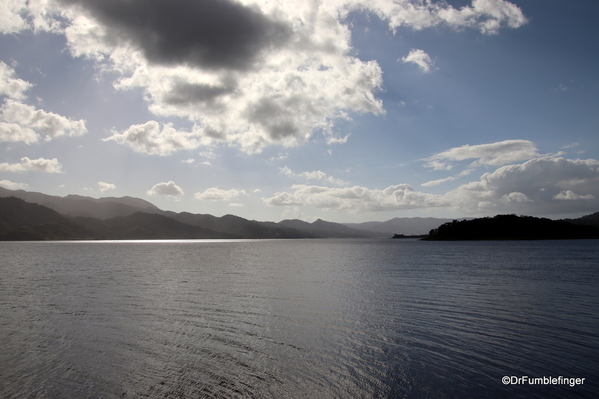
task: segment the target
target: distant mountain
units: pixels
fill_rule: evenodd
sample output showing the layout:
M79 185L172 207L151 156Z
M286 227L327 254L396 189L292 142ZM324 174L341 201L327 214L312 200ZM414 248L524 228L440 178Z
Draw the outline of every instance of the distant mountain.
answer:
M0 187L0 197L13 197L20 198L28 202L40 204L56 211L61 214L71 216L80 216L106 219L121 216L127 216L140 211L148 213L165 213L151 203L142 199L130 197L123 197L119 198L111 197L107 197L98 199L76 195L69 195L65 197L53 196L35 192L29 192L22 190L10 190Z
M13 239L155 239L184 238L337 238L394 237L425 235L433 230L446 232L446 225L461 226L463 221L431 218L396 218L383 222L370 222L354 224L339 224L319 219L312 223L299 220L284 220L278 223L249 220L233 215L218 217L206 214L177 213L162 210L145 200L131 197L109 197L97 199L89 197L74 195L62 197L20 190L0 189L0 240ZM582 218L560 222L577 227L599 227L599 212ZM515 231L522 229L515 223L511 231L501 232L500 236L513 237ZM561 223L562 236L569 234L570 228Z
M262 222L252 221L233 215L227 215L220 217L204 214L194 214L183 212L177 214L169 215L172 219L195 226L201 226L216 231L234 235L239 238L256 238L260 239L273 238L312 238L313 235L292 228L288 228L269 222Z
M382 236L381 234L376 232L352 228L342 224L324 221L325 220L319 219L311 223L295 219L293 220L284 220L278 223L278 225L310 233L319 238L353 238L376 237Z
M104 220L91 218L77 217L72 219L77 223L94 232L94 238L101 239L126 240L129 239L202 239L225 238L238 238L237 236L183 223L162 215L137 212L129 216L113 218Z
M368 237L378 234L370 232L356 230L340 224L318 220L313 223L300 222L296 227L283 223L251 221L234 215L226 215L221 217L205 214L178 213L162 210L147 201L138 198L126 197L117 198L109 197L98 199L75 195L61 197L20 190L11 190L0 188L0 197L15 196L28 202L40 204L74 220L94 232L96 237L134 237L138 238L149 237L165 237L166 231L171 231L173 238L180 238L186 234L191 238L227 237L232 238L292 238L343 237ZM144 229L139 226L140 217L126 218L139 212L159 215L190 226L204 229L204 231L183 229L172 225L173 230L167 230L164 219L144 217L145 221L156 223L151 227ZM113 218L122 218L121 233L113 229ZM138 227L131 226L123 227L130 224ZM106 223L99 221L104 219Z
M365 237L373 234L354 230L340 224L327 222L320 220L310 224L297 228L280 223L252 221L233 215L227 215L220 217L204 214L178 213L161 210L147 201L130 197L97 199L74 195L63 197L53 196L20 190L0 189L0 198L9 202L18 200L20 207L2 206L3 213L0 217L0 224L6 228L0 230L1 239L91 239L131 239L255 238L260 239L283 238L352 237ZM20 222L15 224L11 221L15 217L20 218ZM48 219L45 214L52 215L53 219ZM28 208L22 204L36 205ZM12 198L6 196L14 194Z
M479 218L470 220L455 221L441 225L436 229L431 230L425 240L523 240L599 238L599 229L593 226L574 224L564 220L554 220L527 216L505 215L498 215L494 217Z
M393 236L394 234L407 235L423 235L428 234L430 230L438 227L445 223L451 222L454 219L432 218L425 218L416 217L412 218L396 218L383 222L345 223L345 226L353 228L377 232L385 236Z
M89 238L93 237L93 233L82 226L74 222L53 210L38 204L33 203L29 203L19 198L11 197L6 198L0 198L0 240L10 240L75 239Z

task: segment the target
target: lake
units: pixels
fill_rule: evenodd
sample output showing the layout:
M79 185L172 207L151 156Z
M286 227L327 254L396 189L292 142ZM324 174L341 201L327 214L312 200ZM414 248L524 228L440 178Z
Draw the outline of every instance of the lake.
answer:
M593 398L599 396L599 240L468 242L432 242L380 239L326 239L318 240L228 240L52 242L0 242L0 398L528 398Z

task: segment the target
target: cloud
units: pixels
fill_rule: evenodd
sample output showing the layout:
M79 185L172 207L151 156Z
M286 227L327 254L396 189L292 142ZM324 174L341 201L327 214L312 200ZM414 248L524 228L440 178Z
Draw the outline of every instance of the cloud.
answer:
M466 176L470 174L475 170L473 169L466 169L458 174L450 177L431 181L421 184L421 186L426 187L435 186L448 181L453 181L458 179L461 177Z
M330 145L331 144L346 144L351 134L348 134L344 136L340 136L331 134L326 139L326 143Z
M22 11L24 10L26 6L24 1L12 0L6 0L1 2L0 3L0 31L4 33L16 33L28 27L25 20L21 16Z
M528 22L519 7L505 0L473 0L471 6L465 6L457 9L442 1L432 2L427 1L397 0L392 2L384 0L372 0L367 2L357 1L350 3L369 9L383 19L387 21L390 27L395 30L400 27L404 26L419 30L436 26L443 25L457 30L467 28L477 29L484 34L495 34L503 27L518 28Z
M429 55L422 50L418 49L412 49L406 57L401 58L402 63L412 63L418 66L422 72L426 73L430 72L433 66L433 62Z
M243 195L248 195L244 190L239 190L235 189L225 190L214 187L206 189L204 192L199 192L195 194L195 198L203 200L224 201L229 201L233 199Z
M155 185L149 190L147 192L148 195L153 196L161 196L174 197L183 196L184 194L183 190L172 181L167 182L169 183L163 182L159 183Z
M257 7L247 6L235 1L223 0L183 1L159 0L130 0L125 2L114 0L58 0L62 4L75 6L86 15L101 23L105 31L105 40L139 49L150 63L172 65L185 64L211 69L248 69L256 62L259 55L263 50L281 46L290 37L290 27L281 21L277 21L265 14Z
M0 2L0 33L9 34L16 34L23 30L31 29L36 32L43 31L50 31L52 32L60 30L60 21L54 18L57 16L50 4L52 0L38 0L34 1L26 0L4 0Z
M32 160L27 157L22 157L20 163L12 164L4 163L0 163L0 171L5 172L27 172L31 171L35 172L54 173L62 173L62 166L56 158L50 159L39 158L34 160Z
M451 162L473 159L477 159L470 166L477 167L483 165L499 166L515 162L534 158L539 156L537 149L532 142L525 140L507 140L505 141L488 144L476 145L466 145L450 149L425 159L426 163L425 166L437 170L450 170L453 166Z
M297 197L292 194L284 192L277 192L273 197L264 199L264 202L266 205L275 207L282 206L286 207L291 206L297 207L299 206L303 206L304 204L301 199Z
M0 180L0 187L3 187L10 190L23 190L29 188L28 184L22 183L13 182L8 180Z
M535 158L520 164L501 166L493 172L483 174L478 181L473 181L441 195L417 191L407 184L392 185L384 189L376 189L358 186L342 188L337 188L309 185L295 185L287 192L278 192L273 197L264 199L265 203L270 206L292 207L299 206L313 206L320 209L348 211L354 213L363 213L422 208L441 208L458 211L467 214L512 213L535 214L563 214L596 211L599 207L599 161L593 159L583 160L573 160L553 156Z
M116 185L104 182L98 182L98 186L99 190L103 193L107 191L115 190L116 189Z
M444 2L427 2L407 0L333 0L309 2L279 2L214 0L192 1L144 0L75 0L39 1L12 0L3 4L5 13L0 22L0 30L15 33L24 29L47 30L65 35L71 55L87 58L118 75L114 86L122 90L142 89L151 112L160 117L177 117L189 120L194 124L193 132L177 132L173 145L162 142L162 128L158 129L158 137L136 140L126 132L113 134L110 140L150 154L167 155L177 151L204 145L222 143L236 146L246 153L259 152L269 145L296 146L307 142L316 134L322 134L329 144L346 142L347 136L340 138L331 133L336 121L350 118L353 113L385 114L382 101L375 96L382 87L382 70L376 61L363 61L353 55L350 28L346 19L349 12L359 10L379 15L394 30L402 27L421 29L436 26L445 26L455 29L472 28L487 34L497 33L501 27L519 28L527 21L518 6L503 0L473 0L472 5L457 9ZM430 71L430 59L413 53L407 58ZM14 126L8 135L13 141L20 137L31 142L31 132L16 132Z
M447 193L445 197L452 207L465 213L506 212L522 213L555 214L595 211L599 208L599 161L593 159L581 160L574 160L557 157L540 157L518 164L503 166L493 172L483 174L480 180L463 185Z
M160 141L161 135L138 142L124 133L112 135L113 142L134 147L138 151L160 155L211 143L233 145L248 153L258 152L270 145L297 146L309 141L315 134L322 134L329 144L346 141L331 134L337 120L350 118L353 113L384 114L383 103L375 96L382 87L382 70L376 61L363 61L354 56L347 16L349 12L359 10L379 15L394 30L403 27L414 29L443 26L453 29L476 29L486 34L494 34L504 27L517 28L527 22L518 6L503 0L474 0L471 6L455 8L444 2L429 2L406 0L334 0L307 2L281 2L213 0L193 1L141 0L68 0L27 2L23 0L11 0L3 3L5 13L0 22L0 30L14 33L22 29L48 30L65 35L71 55L90 59L103 69L115 72L118 76L115 86L121 90L140 89L144 92L151 112L160 117L178 117L191 121L195 127L191 133L177 132L174 146ZM425 58L413 58L422 67L431 68L431 63Z
M428 187L435 186L448 181L452 181L456 179L453 177L447 177L449 178L445 178L436 180L429 181L422 184L420 185L424 187Z
M554 199L559 200L577 201L580 200L592 200L596 199L594 195L590 194L584 195L579 195L575 193L570 190L564 190L555 196Z
M166 156L176 151L194 149L200 146L200 140L194 133L182 131L173 128L172 124L161 124L155 121L150 121L144 124L133 125L121 133L115 132L109 137L102 140L105 141L114 141L120 144L124 144L132 148L134 151L154 155Z
M0 142L22 142L28 144L37 143L39 140L39 136L33 129L27 128L15 123L8 123L0 121Z
M26 98L25 92L31 88L32 84L16 77L14 69L0 61L0 95L7 96L0 110L0 142L22 142L28 144L37 143L42 135L47 141L60 136L79 136L86 133L85 121L81 120L77 121L54 113L38 110L19 101Z
M503 196L502 199L503 201L510 202L520 203L527 202L534 202L529 197L524 194L520 192L512 192L508 194Z
M47 141L60 136L80 136L86 133L85 121L81 120L77 121L51 112L47 112L43 110L37 110L33 107L13 100L7 100L0 109L0 141L33 143L38 141L41 135Z
M300 185L292 186L293 193L277 193L274 197L263 200L268 206L295 206L303 204L326 210L340 210L355 213L361 213L420 208L421 207L438 207L447 205L441 196L416 191L406 184L398 184L382 190L356 186L348 188L334 188L318 186Z
M22 100L26 98L25 92L29 90L33 85L30 83L21 79L17 78L14 69L10 67L6 64L0 61L0 95L19 100Z
M296 173L286 166L280 169L280 173L288 177L303 178L307 180L317 180L334 184L339 185L346 185L347 183L343 180L332 177L321 171L304 172Z

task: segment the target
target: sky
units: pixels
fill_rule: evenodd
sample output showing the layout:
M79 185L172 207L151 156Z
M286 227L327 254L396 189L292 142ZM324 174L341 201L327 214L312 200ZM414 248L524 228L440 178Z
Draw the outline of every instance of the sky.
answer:
M162 209L217 215L233 214L252 220L321 219L337 222L385 221L395 217L477 217L508 213L554 218L575 217L599 211L599 24L599 2L558 0L45 0L0 0L0 186L61 196L77 194L96 198L130 196L146 199Z

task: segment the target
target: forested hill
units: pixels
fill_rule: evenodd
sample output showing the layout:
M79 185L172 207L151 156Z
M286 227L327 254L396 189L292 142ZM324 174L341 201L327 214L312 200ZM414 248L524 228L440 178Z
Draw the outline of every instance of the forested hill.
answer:
M431 230L425 240L526 240L549 239L568 239L599 238L599 228L589 225L579 225L563 220L554 220L527 216L505 215L498 215L494 217L489 217L445 223L436 229Z

